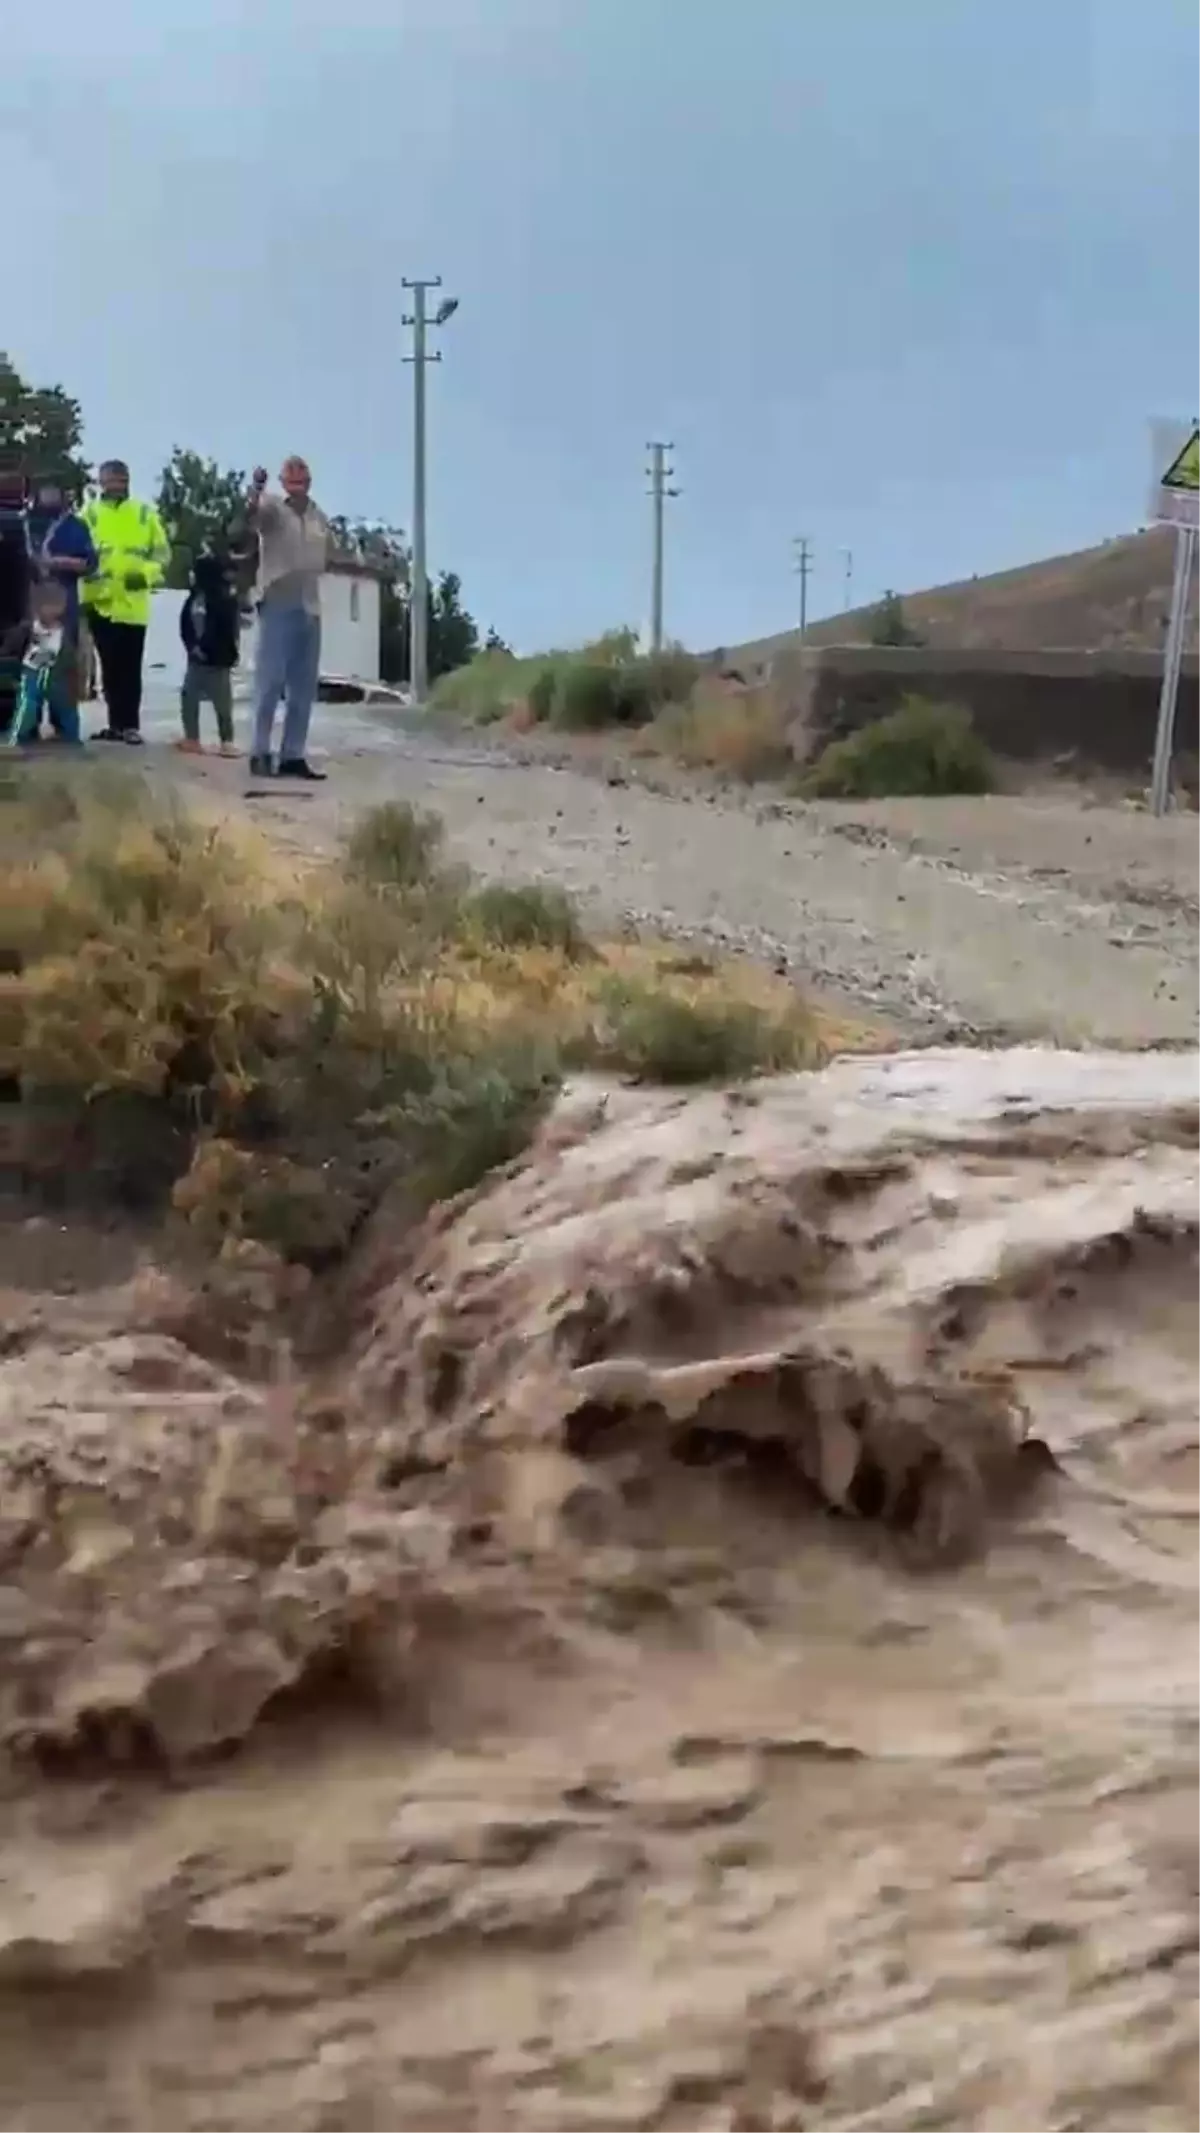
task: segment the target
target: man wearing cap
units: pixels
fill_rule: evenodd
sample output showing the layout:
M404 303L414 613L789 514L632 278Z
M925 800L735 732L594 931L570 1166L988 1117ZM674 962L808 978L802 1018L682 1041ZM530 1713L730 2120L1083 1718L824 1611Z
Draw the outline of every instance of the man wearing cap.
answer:
M131 498L129 468L122 460L108 459L99 467L99 495L88 502L80 514L90 534L98 560L95 574L82 580L81 599L99 662L109 721L97 739L139 745L143 661L152 592L162 584L170 550L163 527L155 507Z
M321 637L320 582L329 561L332 539L329 522L312 499L310 469L302 458L295 454L285 460L280 475L282 495L268 495L266 468L256 468L247 504L250 523L259 536L259 608L255 714L250 767L253 776L271 775L274 717L282 697L285 707L277 776L318 782L325 776L307 761L308 731L318 686Z

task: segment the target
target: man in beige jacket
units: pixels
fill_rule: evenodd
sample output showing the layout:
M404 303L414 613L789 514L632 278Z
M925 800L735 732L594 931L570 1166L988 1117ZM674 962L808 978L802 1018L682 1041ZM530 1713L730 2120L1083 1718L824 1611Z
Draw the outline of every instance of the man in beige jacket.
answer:
M312 499L310 470L303 459L293 454L282 464L280 496L268 495L266 469L256 468L247 504L248 521L259 538L259 614L254 725L250 769L255 776L271 775L274 719L281 697L285 709L277 775L317 782L325 776L307 760L308 731L318 685L321 635L320 584L333 542L328 521Z

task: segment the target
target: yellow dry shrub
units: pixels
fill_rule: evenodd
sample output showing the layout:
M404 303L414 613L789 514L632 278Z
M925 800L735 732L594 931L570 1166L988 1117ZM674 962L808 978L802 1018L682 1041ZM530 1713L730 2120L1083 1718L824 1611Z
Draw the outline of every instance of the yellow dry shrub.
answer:
M822 1056L819 1028L790 986L763 973L653 945L588 943L575 910L557 889L480 886L442 861L440 833L393 802L359 824L342 859L297 866L252 827L191 814L129 777L93 795L82 781L68 800L4 791L0 881L13 946L0 977L0 1065L19 1078L25 1148L35 1150L42 1120L52 1113L56 1147L83 1177L147 1195L139 1169L155 1155L154 1190L173 1189L176 1212L213 1241L246 1235L313 1266L338 1256L383 1192L402 1180L417 1205L467 1185L520 1148L564 1071L585 1064L662 1080L718 1079L812 1063Z

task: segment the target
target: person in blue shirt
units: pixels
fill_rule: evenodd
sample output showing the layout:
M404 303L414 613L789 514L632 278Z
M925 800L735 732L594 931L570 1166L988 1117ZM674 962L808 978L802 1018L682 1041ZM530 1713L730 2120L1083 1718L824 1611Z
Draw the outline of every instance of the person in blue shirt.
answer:
M53 717L57 710L68 727L77 723L80 677L80 583L98 569L98 558L90 532L61 483L46 478L37 483L27 517L30 550L40 578L60 587L64 598L62 650L49 685L49 706Z
M25 484L21 476L0 469L0 729L11 732L21 681L22 658L29 636L30 595L35 573L28 542Z

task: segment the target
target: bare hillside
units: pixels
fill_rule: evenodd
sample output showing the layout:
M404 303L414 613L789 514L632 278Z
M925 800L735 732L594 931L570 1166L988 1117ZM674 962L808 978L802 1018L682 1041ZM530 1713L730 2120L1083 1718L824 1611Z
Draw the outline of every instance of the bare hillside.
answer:
M1155 528L1075 553L1050 558L1013 570L904 595L905 616L931 647L950 649L1158 650L1164 641L1174 562L1174 536L1169 529ZM813 624L807 641L817 644L868 642L873 608L866 607ZM798 632L792 631L736 649L739 657L764 658L798 643Z

